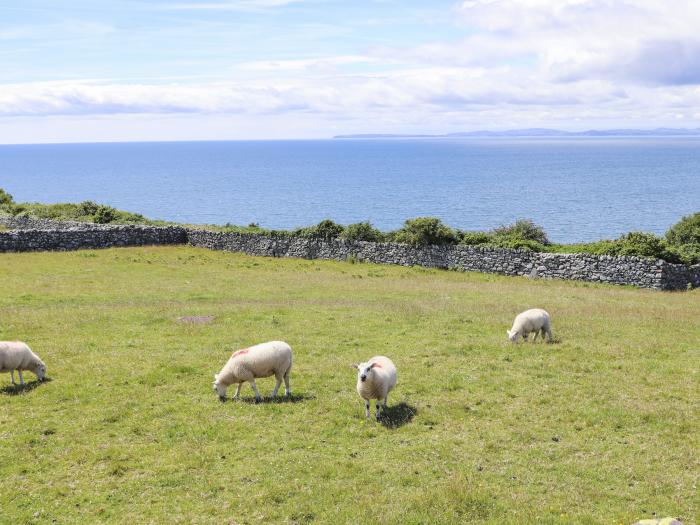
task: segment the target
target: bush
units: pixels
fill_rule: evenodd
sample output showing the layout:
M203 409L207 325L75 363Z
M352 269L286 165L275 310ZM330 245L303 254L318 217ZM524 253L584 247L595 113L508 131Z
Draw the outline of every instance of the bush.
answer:
M314 226L297 229L294 233L301 236L328 239L338 238L344 230L343 226L334 222L333 220L326 219Z
M533 240L511 237L513 238L505 237L495 237L488 245L493 247L511 249L524 250L538 252L542 252L547 251L547 247L541 243Z
M700 246L700 212L684 217L679 222L674 225L667 231L666 236L668 243L675 246L679 246L687 244L691 244Z
M532 220L526 219L521 219L510 225L502 226L493 230L493 235L496 241L501 243L509 241L533 241L542 245L549 245L550 243L544 230L541 226L536 225Z
M7 205L8 207L14 203L14 201L13 196L4 190L5 189L0 188L0 206L2 206Z
M115 209L111 207L103 205L100 205L94 213L93 219L95 223L101 224L105 224L113 222L117 218L117 214Z
M621 236L615 243L614 251L614 255L625 256L636 256L662 258L670 260L668 257L675 258L668 252L668 246L664 240L651 233L637 232L631 232Z
M86 217L91 217L95 215L100 207L99 205L92 201L84 201L77 205L77 209L76 211L79 216Z
M492 234L485 232L458 231L459 244L466 245L482 245L489 244L492 240Z
M385 238L382 232L375 228L367 221L363 222L348 225L340 235L341 238L350 241L357 241L380 242Z
M458 240L456 232L442 223L440 219L432 217L418 217L420 218L406 220L402 228L390 234L391 239L396 242L417 246L440 245L456 244Z
M680 246L669 246L669 252L672 253L682 263L691 265L700 264L700 244L684 244Z

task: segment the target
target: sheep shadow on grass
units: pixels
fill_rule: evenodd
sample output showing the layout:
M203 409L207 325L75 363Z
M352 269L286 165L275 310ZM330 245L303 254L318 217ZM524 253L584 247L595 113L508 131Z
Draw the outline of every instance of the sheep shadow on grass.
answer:
M288 396L280 395L274 398L267 396L262 397L260 401L256 402L255 396L241 396L238 400L228 399L226 400L228 401L251 404L284 404L288 403L293 404L299 403L315 399L314 395L303 393L293 393Z
M10 384L0 388L0 394L4 395L13 396L22 395L31 391L39 387L43 381L35 380L27 382L23 385L17 384L14 385ZM47 382L51 381L51 378L46 377L43 382Z
M418 412L417 408L404 402L402 402L397 405L387 407L382 409L380 417L380 423L387 428L393 429L401 427L411 422Z

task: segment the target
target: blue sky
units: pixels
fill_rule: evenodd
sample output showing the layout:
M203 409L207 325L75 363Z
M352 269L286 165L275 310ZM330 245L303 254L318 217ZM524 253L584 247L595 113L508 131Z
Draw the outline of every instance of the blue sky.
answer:
M428 133L543 126L570 129L625 127L700 127L700 1L675 0L672 11L663 0L464 0L460 1L200 0L4 0L0 12L0 143L123 140L157 140L313 138L343 133Z

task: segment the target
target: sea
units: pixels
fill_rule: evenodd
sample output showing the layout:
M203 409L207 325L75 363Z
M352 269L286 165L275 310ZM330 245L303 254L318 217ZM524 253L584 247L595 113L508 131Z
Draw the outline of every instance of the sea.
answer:
M340 139L314 140L0 145L0 186L20 201L52 203L91 200L158 219L197 224L257 224L266 228L285 229L314 224L326 218L345 224L367 220L382 230L398 229L407 218L437 216L450 226L466 230L487 230L525 218L543 226L552 241L569 243L614 238L627 231L646 231L661 234L684 215L700 211L700 137L578 138L504 138Z

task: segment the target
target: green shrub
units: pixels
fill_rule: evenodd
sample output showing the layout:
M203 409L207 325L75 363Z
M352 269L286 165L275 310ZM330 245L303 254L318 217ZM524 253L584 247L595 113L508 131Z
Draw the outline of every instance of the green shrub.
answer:
M669 251L682 263L691 265L700 264L700 244L684 244L680 246L670 246Z
M76 211L79 216L86 217L90 217L94 216L97 212L100 206L96 203L88 200L89 201L84 201L77 205L77 209Z
M615 243L615 251L614 255L625 256L636 256L660 258L668 260L676 258L668 251L668 246L664 240L651 233L639 232L631 232L621 236Z
M381 242L384 238L382 232L375 228L367 221L363 222L348 225L340 235L341 238L350 241L358 241Z
M325 219L316 225L310 227L297 229L294 233L300 236L317 238L330 239L338 238L344 230L343 226L329 219Z
M488 244L492 241L493 235L489 233L485 232L457 231L457 233L459 240L459 244L466 245L483 245Z
M101 224L105 224L109 223L114 222L117 217L116 210L110 206L100 205L94 213L93 219L95 223Z
M534 240L517 238L515 237L495 237L488 245L493 247L502 248L524 250L538 252L542 252L547 251L547 247L543 244Z
M0 206L9 206L13 204L14 203L13 196L4 190L5 189L0 188Z
M395 242L417 246L440 245L457 244L458 240L456 232L442 223L440 219L432 217L418 217L420 218L406 220L402 228L390 234L391 239Z
M666 236L667 241L672 245L677 246L688 244L692 244L700 246L700 212L691 215L685 216L679 222L674 225L667 231Z
M532 220L526 219L519 219L514 224L502 226L493 230L493 236L496 242L502 243L506 242L523 241L533 241L542 245L549 245L550 243L544 230L541 226L536 225Z

